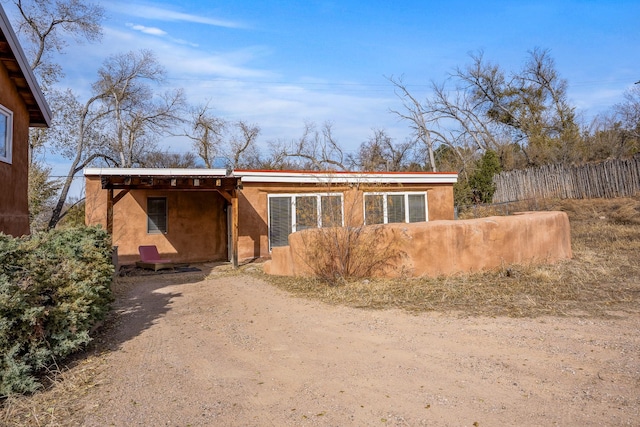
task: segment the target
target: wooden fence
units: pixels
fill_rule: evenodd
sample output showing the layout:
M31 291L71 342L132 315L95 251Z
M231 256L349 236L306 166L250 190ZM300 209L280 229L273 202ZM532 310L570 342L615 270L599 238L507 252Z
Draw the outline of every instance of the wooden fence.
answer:
M554 165L547 165L535 168L505 172L495 176L493 181L496 185L496 191L493 197L493 202L497 203L529 199L546 198L576 199L628 197L640 193L640 154L630 159L622 160L610 160L599 163L576 166Z

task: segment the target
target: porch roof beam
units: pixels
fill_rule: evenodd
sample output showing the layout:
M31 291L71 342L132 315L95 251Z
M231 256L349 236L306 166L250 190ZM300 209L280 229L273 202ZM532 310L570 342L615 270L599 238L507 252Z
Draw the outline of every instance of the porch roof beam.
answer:
M101 176L101 185L103 189L144 190L213 190L230 192L237 188L242 178L236 177L186 176L181 176L177 177L171 176L112 176Z

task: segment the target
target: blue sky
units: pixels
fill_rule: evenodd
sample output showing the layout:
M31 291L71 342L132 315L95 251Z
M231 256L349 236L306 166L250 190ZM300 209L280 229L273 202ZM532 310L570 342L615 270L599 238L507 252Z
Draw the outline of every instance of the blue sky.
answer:
M63 85L86 95L99 67L108 55L145 48L153 50L169 74L164 86L184 88L191 104L210 103L219 116L231 120L243 119L261 126L260 144L277 138L290 139L300 135L306 119L320 124L331 120L337 139L349 150L353 150L372 133L371 128L385 128L394 139L402 141L411 134L407 124L399 121L388 109L400 109L400 103L385 76L401 76L419 100L427 96L429 81L443 82L455 67L469 63L469 54L483 49L486 58L508 70L517 70L525 61L528 51L537 47L549 49L561 76L568 80L570 99L584 117L589 118L621 101L623 92L640 79L640 2L636 0L476 1L459 0L447 1L195 1L101 1L107 15L101 44L69 44L65 55L58 59L67 75ZM187 141L171 138L162 142L173 151L187 151L189 147Z

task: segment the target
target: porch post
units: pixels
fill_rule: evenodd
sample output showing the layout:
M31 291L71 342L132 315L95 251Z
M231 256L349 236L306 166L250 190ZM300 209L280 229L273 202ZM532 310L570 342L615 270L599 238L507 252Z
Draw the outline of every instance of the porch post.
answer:
M232 249L232 260L233 268L237 269L239 265L238 258L238 196L238 192L234 189L232 192Z
M107 231L111 236L113 233L113 208L114 204L113 189L109 188L107 191L107 223L106 225Z

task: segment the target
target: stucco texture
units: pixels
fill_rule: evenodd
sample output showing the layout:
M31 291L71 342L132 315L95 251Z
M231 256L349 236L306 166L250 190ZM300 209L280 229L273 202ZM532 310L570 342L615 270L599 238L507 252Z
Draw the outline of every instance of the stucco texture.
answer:
M13 112L13 129L12 160L10 164L0 160L0 179L2 191L0 191L0 231L14 236L20 236L29 233L28 188L28 161L29 116L26 105L16 89L8 74L7 70L0 62L0 104Z
M552 263L572 257L569 220L564 212L531 212L507 216L454 221L442 220L423 223L397 224L367 227L371 233L376 232L376 244L379 249L393 247L398 255L391 264L377 271L376 276L389 277L411 276L418 277L423 276L434 277L464 272L473 272L514 264ZM288 276L312 274L313 260L307 258L308 248L313 245L315 235L323 230L307 230L289 235L289 246L274 248L271 261L265 262L265 273Z

